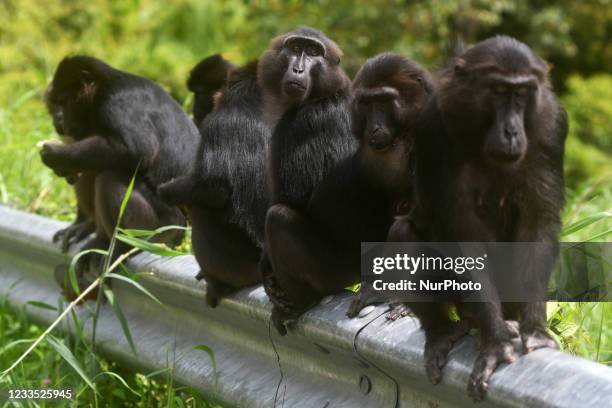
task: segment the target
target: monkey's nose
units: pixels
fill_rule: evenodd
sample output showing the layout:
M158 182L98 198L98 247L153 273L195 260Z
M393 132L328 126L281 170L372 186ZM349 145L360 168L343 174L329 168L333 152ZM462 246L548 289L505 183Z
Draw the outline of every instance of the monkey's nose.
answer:
M518 131L516 127L512 126L505 126L504 131L504 136L509 140L516 138L518 134Z

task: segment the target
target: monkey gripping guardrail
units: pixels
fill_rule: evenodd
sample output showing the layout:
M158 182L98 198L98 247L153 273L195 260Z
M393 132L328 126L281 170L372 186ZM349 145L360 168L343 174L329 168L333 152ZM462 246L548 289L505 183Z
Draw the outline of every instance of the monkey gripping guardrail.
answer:
M119 322L107 303L102 307L97 332L98 349L109 358L142 370L157 370L173 366L175 379L224 404L242 407L461 407L474 405L466 393L466 385L476 353L474 340L469 336L461 340L451 352L442 383L434 387L427 381L423 366L424 335L415 319L408 317L392 322L385 318L386 306L378 306L355 320L344 317L350 297L347 292L328 298L302 318L296 328L285 337L279 337L269 325L270 305L261 286L246 289L225 300L214 310L205 305L206 285L193 279L198 267L193 257L162 258L148 254L138 254L127 262L133 272L151 272L138 280L164 304L158 305L129 284L114 280L113 285L115 295L128 321L137 351L133 353L127 343ZM612 407L612 368L553 350L538 350L498 369L492 378L488 395L480 407ZM52 234L66 224L0 206L0 295L41 323L48 324L56 318L56 312L28 305L29 300L57 304L60 294L53 278L54 266L67 260L51 241ZM216 358L217 377L208 354L193 348L201 343L213 349ZM86 313L88 308L80 306L80 313ZM70 324L63 324L64 330L71 330Z

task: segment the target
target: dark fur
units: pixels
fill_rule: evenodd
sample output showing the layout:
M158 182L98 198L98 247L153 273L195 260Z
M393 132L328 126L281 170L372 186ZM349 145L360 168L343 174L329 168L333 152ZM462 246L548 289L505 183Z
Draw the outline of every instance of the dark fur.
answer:
M134 172L138 168L137 181L122 222L123 228L141 228L152 229L171 224L184 225L185 219L179 210L162 202L154 192L158 185L189 171L195 157L194 151L200 138L197 129L175 101L157 85L147 79L114 69L100 60L86 56L66 57L60 64L46 94L46 101L58 133L74 141L70 143L44 143L41 153L42 161L60 176L77 183L77 193L79 201L79 219L83 216L95 224L96 235L85 244L86 249L95 248L104 249L108 244L116 223L122 198ZM173 245L180 241L182 233L171 232L161 235L158 240ZM61 233L64 239L72 239Z
M228 74L234 67L231 63L226 60L219 54L215 54L201 60L191 71L187 84L188 89L194 93L193 113L194 117L194 121L199 128L205 116L213 110L214 106L214 96L225 84Z
M550 88L546 65L526 45L508 37L495 37L479 43L451 60L442 72L438 89L423 113L416 146L417 206L411 215L397 222L390 232L390 241L497 241L548 242L556 244L561 226L560 215L564 202L563 183L563 156L567 127L566 115ZM520 330L525 350L555 345L546 332L545 303L501 304L493 298L486 298L484 303L457 304L461 317L475 322L481 329L483 344L469 384L469 393L476 399L484 398L490 376L499 362L513 360L513 350L510 341L511 334L503 319L520 320ZM527 142L524 156L511 164L503 165L493 159L486 149L486 136L494 129L495 103L502 98L494 95L485 84L491 72L508 79L517 74L532 75L538 82L537 90L524 104L522 125ZM412 304L411 308L419 318L426 335L426 368L433 383L439 381L446 356L455 338L453 326L444 307L431 304ZM558 251L533 252L527 269L515 272L527 275L543 295Z
M259 67L259 79L265 94L265 108L268 120L275 124L272 136L268 160L268 172L272 206L266 217L266 244L261 266L265 289L274 304L273 317L278 330L284 330L282 323L289 309L295 310L293 301L300 310L317 298L311 283L292 276L294 264L282 264L284 258L291 257L293 232L278 225L279 219L296 217L310 219L309 201L324 178L355 151L355 140L351 137L349 104L350 100L350 82L339 65L341 53L338 47L322 33L308 28L302 28L274 39L269 49L261 57ZM302 36L316 39L326 45L325 59L319 58L309 72L310 92L299 102L292 101L283 92L283 78L290 69L288 60L283 56L282 45L289 36ZM279 240L285 240L284 245L275 245ZM284 307L288 299L293 307Z
M196 173L161 186L160 193L169 203L186 204L191 207L193 230L193 250L201 268L198 278L205 278L208 284L208 303L212 306L216 305L220 296L231 290L259 283L260 279L257 267L263 242L265 214L269 203L265 179L265 158L270 132L263 119L263 106L261 90L257 82L257 62L253 62L241 68L230 72L227 83L217 96L215 110L207 116L201 125L202 141Z

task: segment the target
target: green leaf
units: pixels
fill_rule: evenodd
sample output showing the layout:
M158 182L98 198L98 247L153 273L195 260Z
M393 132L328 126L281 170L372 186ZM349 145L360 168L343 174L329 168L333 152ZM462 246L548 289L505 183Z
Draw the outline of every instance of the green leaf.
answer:
M64 345L62 341L52 335L48 335L47 341L77 373L93 391L97 393L96 387L93 382L85 372L71 351Z
M606 237L608 235L612 234L612 229L609 229L609 230L599 233L585 240L586 241L595 241L602 238Z
M130 284L134 286L143 293L160 305L162 305L161 301L160 301L152 294L139 283L127 277L117 274L113 273L109 273L106 277L121 280Z
M605 219L612 217L612 213L608 212L599 212L584 218L565 227L560 235L563 237L571 234L585 228L590 225Z
M183 256L188 254L170 248L164 244L152 243L148 241L137 238L131 237L126 235L118 234L116 239L138 249L160 256L167 257Z
M134 394L140 397L142 396L142 395L129 386L127 382L118 374L110 371L104 371L95 376L95 378L102 375L106 375L112 377L116 379L126 388Z
M120 211L118 217L118 222L122 219L125 209L132 194L135 183L136 177L140 164L140 162L139 162L134 172L134 174L127 188L126 193L125 193L121 204ZM116 224L119 225L119 222Z
M203 345L198 345L194 347L194 350L199 350L203 351L207 353L212 363L214 373L215 383L216 385L218 381L218 375L216 361L215 354L213 350L209 346Z
M108 252L103 250L97 249L91 249L82 251L75 255L72 259L69 268L69 279L72 287L76 294L79 296L81 291L78 284L78 280L76 276L76 265L79 260L84 256L91 253L95 253L107 256Z
M171 226L166 226L158 228L154 230L131 229L127 229L119 228L119 231L125 235L136 238L143 237L149 237L157 235L167 231L174 230L180 230L187 231L191 229L190 227L179 226L175 225L169 225Z
M124 314L120 306L116 300L112 291L105 285L103 290L104 294L108 301L111 305L120 323L125 337L130 347L136 356L137 352L132 338L130 329Z
M56 311L59 310L55 307L46 303L37 301L28 301L26 304L43 309L52 310L52 311Z

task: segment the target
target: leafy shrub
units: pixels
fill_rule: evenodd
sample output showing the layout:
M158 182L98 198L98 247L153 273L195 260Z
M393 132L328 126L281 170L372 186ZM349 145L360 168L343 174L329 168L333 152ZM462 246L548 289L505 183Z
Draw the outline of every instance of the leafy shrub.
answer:
M570 132L573 137L577 137L582 141L598 147L608 154L612 154L612 75L605 75L601 74L586 78L576 75L570 77L567 83L568 92L563 99L564 104L568 112L570 120Z

